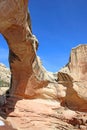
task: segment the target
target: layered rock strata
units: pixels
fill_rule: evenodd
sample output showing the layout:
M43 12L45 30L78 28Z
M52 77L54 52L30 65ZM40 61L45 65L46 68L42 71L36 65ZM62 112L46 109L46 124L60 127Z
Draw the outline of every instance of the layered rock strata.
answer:
M70 59L69 66L70 72L71 72L74 79L74 80L81 81L87 81L87 44L83 44L85 45L80 45L77 47L72 49Z
M10 96L18 96L24 98L32 98L37 96L36 94L36 90L39 88L46 86L48 84L48 80L50 76L45 71L40 65L40 64L36 55L36 51L38 47L38 42L36 38L32 33L31 26L30 16L28 12L27 5L28 7L28 0L21 0L17 1L13 0L11 2L8 0L1 0L0 3L0 31L4 36L7 41L9 48L9 60L11 72L11 81ZM10 8L9 6L10 4ZM5 15L4 13L5 11ZM53 78L52 80L54 80Z
M83 111L87 111L87 93L86 95L87 89L87 44L83 44L85 45L80 45L75 48L72 49L69 62L66 66L67 67L62 68L60 71L60 73L64 73L62 77L62 81L64 81L64 80L63 76L68 74L70 78L71 76L72 78L73 79L71 83L67 85L66 101L65 99L65 101L68 106L69 107L76 110Z
M0 0L0 31L3 35L7 41L9 48L9 59L11 74L11 86L6 99L5 104L1 109L0 113L5 117L7 113L7 119L9 120L13 127L19 130L37 130L41 130L45 129L50 130L62 130L60 129L68 130L72 129L73 130L76 126L78 130L84 127L87 129L87 120L83 121L87 116L86 112L82 114L81 113L72 111L72 110L87 112L87 97L85 92L87 91L87 77L86 79L87 71L87 45L81 45L76 48L72 50L70 60L66 67L59 72L55 74L46 71L42 65L39 57L37 57L36 52L38 48L38 41L34 35L32 34L30 16L27 8L28 4L28 0ZM84 86L82 85L84 81ZM68 108L72 109L70 111Z

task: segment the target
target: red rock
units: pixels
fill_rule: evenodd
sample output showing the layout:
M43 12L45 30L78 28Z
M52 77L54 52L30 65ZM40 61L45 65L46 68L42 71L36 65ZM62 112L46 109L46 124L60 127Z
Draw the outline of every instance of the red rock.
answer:
M11 86L7 96L6 103L1 109L0 113L3 115L2 110L3 110L5 116L7 116L7 120L11 123L13 127L19 130L44 130L42 129L49 130L62 130L60 129L69 130L74 130L74 126L78 125L78 130L82 124L82 120L78 120L78 116L82 117L82 113L77 114L77 113L68 109L69 108L74 110L83 112L87 112L87 93L86 95L87 89L87 45L81 45L76 48L72 50L69 63L62 71L57 74L55 74L46 71L41 62L39 57L36 55L36 51L38 48L38 41L32 33L31 23L30 18L27 7L28 5L28 0L0 0L0 33L2 33L6 40L8 44L9 48L9 60L11 72ZM87 123L85 121L84 125Z
M87 87L87 46L86 44L84 45L80 45L73 49L72 49L69 63L62 69L60 71L58 74L58 82L62 84L62 85L66 87L66 93L65 97L62 102L63 106L65 105L71 109L80 111L84 111L87 112L87 93L86 95Z

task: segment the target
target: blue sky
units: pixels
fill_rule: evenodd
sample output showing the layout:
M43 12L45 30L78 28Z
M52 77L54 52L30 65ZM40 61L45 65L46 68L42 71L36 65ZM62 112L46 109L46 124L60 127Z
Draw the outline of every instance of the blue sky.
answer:
M9 67L8 58L9 51L8 50L8 46L6 41L2 35L0 33L0 63L2 63L6 65L8 67Z
M39 46L37 54L39 55L43 63L47 70L54 72L58 71L58 70L66 64L67 64L70 54L71 49L79 44L86 44L87 42L87 0L29 0L29 8L31 17L33 34L35 34L39 42ZM5 63L8 67L7 61L6 58L7 60L8 47L7 47L5 42L1 36L0 39L0 43L1 41L0 50L1 51L0 62L1 62Z

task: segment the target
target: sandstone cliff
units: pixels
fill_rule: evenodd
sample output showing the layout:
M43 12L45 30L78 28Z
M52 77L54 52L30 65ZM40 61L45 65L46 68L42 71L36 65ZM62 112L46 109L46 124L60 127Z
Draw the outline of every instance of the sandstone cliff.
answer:
M81 111L87 111L87 93L86 95L87 87L87 44L83 44L85 45L80 45L75 48L72 49L69 62L64 68L60 70L61 73L65 73L61 75L64 75L68 74L70 78L71 76L72 78L73 79L71 84L69 86L68 84L67 93L66 101L68 106L74 109L77 109ZM63 81L63 78L62 79Z
M46 71L46 70L42 65L40 59L36 54L36 51L38 47L38 41L34 35L32 34L32 30L29 12L27 11L28 0L10 0L12 1L6 0L0 0L0 31L3 35L7 41L9 48L9 59L11 74L11 86L7 94L8 94L4 104L1 108L0 114L4 117L11 123L13 127L19 130L44 130L42 129L49 130L68 130L72 129L73 130L76 128L77 130L82 129L87 129L87 112L87 98L86 93L87 87L87 77L86 79L87 71L87 45L81 45L72 50L69 63L66 67L56 74L51 73ZM84 86L82 85L84 81ZM10 9L9 7L10 4Z
M22 0L17 1L13 0L10 2L9 0L7 1L3 1L1 0L0 3L0 14L1 18L0 19L0 31L3 35L7 41L9 48L9 60L11 72L11 87L9 92L11 96L17 96L27 98L33 98L36 96L38 96L36 92L37 89L41 87L45 87L48 83L49 79L49 74L45 72L45 71L42 66L41 66L37 56L36 55L36 51L38 47L38 41L34 35L32 33L31 27L30 16L27 9L28 1L29 0ZM54 81L54 79L51 80ZM9 7L10 4L10 9ZM6 12L5 14L3 13ZM6 11L7 10L9 11Z
M70 59L69 65L70 73L71 71L73 78L74 76L74 80L81 81L87 81L87 44L83 44L85 45L80 45L77 47L72 49Z

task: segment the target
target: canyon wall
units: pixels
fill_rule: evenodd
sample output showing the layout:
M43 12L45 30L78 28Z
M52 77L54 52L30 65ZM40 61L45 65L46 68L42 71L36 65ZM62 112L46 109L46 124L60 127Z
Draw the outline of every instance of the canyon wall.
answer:
M9 48L9 59L11 74L11 85L10 89L8 93L10 97L15 97L32 99L36 98L61 100L61 104L65 105L64 104L73 109L76 109L84 111L87 107L87 97L85 92L87 88L87 45L81 45L73 49L72 49L71 53L70 60L66 67L62 69L63 71L58 72L58 74L54 74L46 71L47 70L43 67L39 57L36 55L36 51L38 48L38 41L35 36L35 35L32 34L32 29L31 24L30 15L27 8L28 4L28 0L22 0L17 1L13 0L11 2L8 0L1 0L0 3L0 31L4 36L7 41ZM82 107L82 104L86 104L85 105L84 107ZM65 72L66 68L69 70ZM76 100L74 100L75 96L76 94ZM10 4L10 9L9 7ZM6 12L5 14L3 13ZM82 92L80 91L83 90Z
M79 45L78 47L72 49L70 59L69 65L70 71L72 74L75 80L82 81L87 81L87 44L83 45Z
M63 82L64 80L63 76L68 74L71 78L72 76L72 81L70 80L68 81L71 81L70 85L68 85L67 90L66 102L69 107L83 111L87 111L87 93L86 95L87 89L87 44L82 44L84 45L80 45L75 48L72 49L70 57L69 62L65 67L60 70L60 73L64 73L62 77Z
M73 121L77 125L79 130L81 124L78 119L77 121L78 115L75 111L82 112L87 112L87 93L86 95L87 89L87 45L80 45L76 48L72 49L70 59L68 64L57 73L52 73L47 71L42 65L40 58L36 54L38 47L38 41L36 37L32 33L32 29L31 24L30 15L28 11L28 0L0 0L0 31L3 35L6 40L9 47L9 61L11 73L11 83L9 91L6 93L7 95L5 103L2 107L0 113L5 116L7 115L7 120L9 120L13 127L22 130L24 129L29 130L40 130L44 129L51 130L61 130L62 127L67 130L74 129L74 126ZM73 126L69 125L70 122ZM68 109L74 110L72 111ZM67 125L68 122L68 127Z

